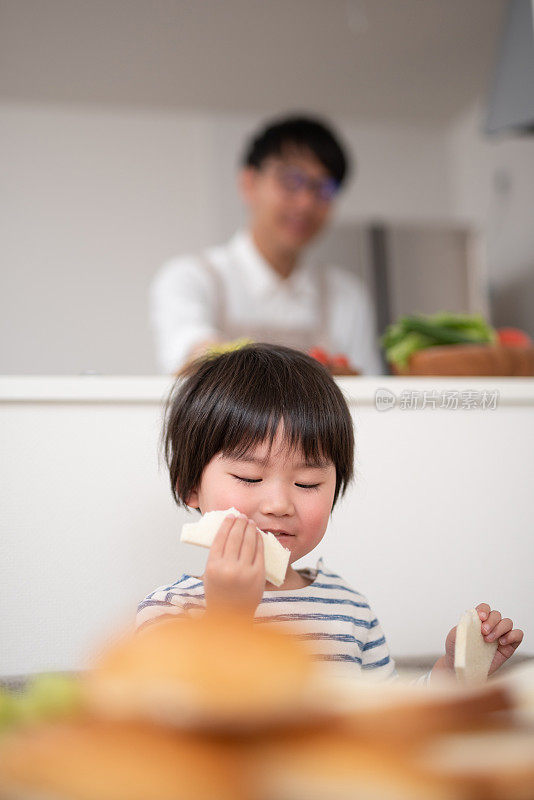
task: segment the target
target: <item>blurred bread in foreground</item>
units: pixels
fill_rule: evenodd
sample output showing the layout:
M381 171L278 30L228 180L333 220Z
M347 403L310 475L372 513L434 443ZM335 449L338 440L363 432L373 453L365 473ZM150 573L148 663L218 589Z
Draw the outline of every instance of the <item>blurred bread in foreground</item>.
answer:
M207 614L193 619L183 617L160 620L110 646L99 658L85 679L86 695L91 706L102 714L113 717L149 719L176 726L245 727L293 718L305 712L316 674L316 667L306 646L295 638L271 624L257 625L242 615L226 613Z
M413 761L426 775L451 781L462 788L468 797L477 800L532 800L534 796L534 728L514 727L510 724L488 725L475 730L451 733L430 739L414 753Z
M355 681L344 685L340 681L333 685L329 698L330 717L334 719L334 708L339 709L336 717L339 723L356 734L377 741L403 742L426 737L436 733L460 729L483 721L496 712L509 712L514 706L514 698L506 685L491 682L481 685L465 686L452 679L440 679L429 685L414 685L397 681L382 685L363 681Z
M5 741L0 748L0 795L3 800L192 800L241 800L250 795L245 794L235 755L224 743L145 724L113 722L93 719L85 719L74 722L41 724L32 728L22 729Z
M0 738L0 799L5 800L228 800L441 800L534 800L534 662L480 684L464 684L451 675L424 685L400 681L378 682L360 676L342 677L321 669L302 640L273 624L229 613L162 618L105 646L79 684L83 699L63 721L21 720Z
M304 731L299 734L280 736L263 742L256 751L257 793L260 800L361 800L465 800L465 796L441 776L426 775L408 760L404 749L370 745L366 739L346 730L333 727Z
M333 725L304 729L299 734L266 737L257 747L255 755L258 797L263 800L316 800L327 797L331 800L460 800L534 800L534 728L515 728L511 719L488 719L460 730L421 739L390 742L372 742L366 737L344 727Z
M503 688L510 698L510 703L514 711L514 717L523 724L532 726L534 729L534 659L517 665L504 674L493 677L491 681L491 685Z

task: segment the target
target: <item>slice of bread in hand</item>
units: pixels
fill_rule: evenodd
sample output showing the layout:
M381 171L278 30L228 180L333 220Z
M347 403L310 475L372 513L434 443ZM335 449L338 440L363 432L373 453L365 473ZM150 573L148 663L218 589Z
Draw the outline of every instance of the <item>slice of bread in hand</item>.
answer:
M471 609L463 614L457 627L456 634L454 667L458 680L467 683L481 683L487 679L489 670L498 646L497 642L488 643L484 639L481 629L481 622L477 609Z
M197 522L182 525L181 542L194 544L209 548L213 543L215 537L224 519L230 515L238 516L240 512L233 508L225 510L219 510L208 512ZM272 533L262 531L257 528L263 539L266 577L273 585L280 586L284 581L291 551L281 545Z

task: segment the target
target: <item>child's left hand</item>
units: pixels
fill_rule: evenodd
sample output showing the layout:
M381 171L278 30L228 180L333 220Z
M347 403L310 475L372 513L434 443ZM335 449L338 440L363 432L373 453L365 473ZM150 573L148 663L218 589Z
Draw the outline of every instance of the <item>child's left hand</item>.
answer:
M513 628L513 623L511 619L502 617L499 611L491 609L487 603L480 603L476 608L483 627L482 631L485 641L490 642L498 641L498 646L488 673L488 677L502 666L513 654L522 641L524 634L522 630ZM456 626L447 634L445 649L444 665L450 670L454 671L454 659L456 635Z

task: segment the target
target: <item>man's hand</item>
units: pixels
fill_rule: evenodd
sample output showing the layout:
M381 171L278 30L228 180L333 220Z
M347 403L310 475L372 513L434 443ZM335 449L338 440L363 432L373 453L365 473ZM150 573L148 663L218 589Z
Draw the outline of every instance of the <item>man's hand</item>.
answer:
M513 628L513 621L508 618L502 618L499 611L491 609L487 603L480 603L476 608L480 619L482 628L481 632L487 642L498 642L498 646L488 673L488 677L504 664L513 654L522 641L524 634L522 630ZM432 672L454 672L454 659L456 636L456 625L446 636L445 653L434 666Z
M203 579L205 590L207 610L234 609L253 615L262 597L265 586L265 568L263 540L254 522L242 515L238 517L228 516L222 523L211 547Z

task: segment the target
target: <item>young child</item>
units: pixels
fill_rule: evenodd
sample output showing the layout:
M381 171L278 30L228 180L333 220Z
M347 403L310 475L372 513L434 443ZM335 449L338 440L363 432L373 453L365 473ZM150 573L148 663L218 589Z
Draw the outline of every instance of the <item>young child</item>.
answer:
M354 442L352 420L341 390L322 365L303 353L281 346L256 344L192 363L175 385L168 404L163 435L173 494L177 503L205 512L235 507L242 514L225 518L213 542L202 578L183 574L173 585L158 588L138 605L137 627L166 614L203 613L197 610L225 606L238 608L261 620L275 618L295 627L310 642L316 658L367 671L384 680L397 676L381 626L366 597L319 561L316 568L295 569L292 564L310 552L322 540L333 507L352 479ZM484 602L476 606L488 641L500 641L489 673L500 667L519 646L524 634ZM262 540L255 528L272 532L291 553L285 579L279 589L266 581ZM454 670L455 627L447 635L445 652L428 675Z

